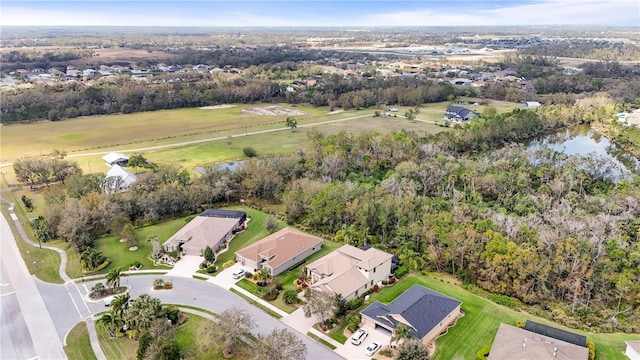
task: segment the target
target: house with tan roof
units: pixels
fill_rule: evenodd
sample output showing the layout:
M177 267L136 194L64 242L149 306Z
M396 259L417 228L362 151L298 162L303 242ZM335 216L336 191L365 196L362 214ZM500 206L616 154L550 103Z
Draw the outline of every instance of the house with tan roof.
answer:
M323 240L317 237L312 236L290 228L285 228L262 239L236 252L236 260L243 265L252 268L255 273L262 268L268 269L270 276L275 276L303 261L309 256L317 252L321 249Z
M165 242L163 244L164 250L168 252L175 251L179 251L186 255L190 255L203 256L205 247L209 246L215 251L232 238L235 233L243 227L246 220L246 213L241 211L214 209L209 209L193 219Z
M323 257L313 262L307 266L307 273L311 281L310 288L340 294L347 300L357 297L380 282L387 279L391 272L392 260L393 255L374 248L363 250L349 245L345 245Z

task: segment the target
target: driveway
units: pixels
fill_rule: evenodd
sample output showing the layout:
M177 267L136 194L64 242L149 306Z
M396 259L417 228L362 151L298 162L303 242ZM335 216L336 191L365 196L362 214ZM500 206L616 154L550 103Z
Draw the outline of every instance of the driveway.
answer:
M365 350L368 345L375 341L381 342L382 348L389 345L390 339L390 335L374 329L368 326L363 326L364 329L368 331L368 336L361 344L357 346L352 344L349 340L343 345L337 348L336 348L335 352L341 356L347 359L352 360L357 360L364 359L368 360L372 358L365 355Z
M200 263L204 262L204 258L200 256L188 255L184 255L179 261L175 263L174 267L166 274L167 276L186 277L192 278L192 275L196 273L199 268Z
M208 280L208 281L221 287L228 290L240 279L234 279L232 275L235 272L243 268L248 272L251 270L238 262L228 268L221 271L214 277Z
M319 321L318 317L314 315L309 318L305 317L303 307L298 309L289 315L285 317L281 318L281 321L286 324L295 329L305 335L313 325Z

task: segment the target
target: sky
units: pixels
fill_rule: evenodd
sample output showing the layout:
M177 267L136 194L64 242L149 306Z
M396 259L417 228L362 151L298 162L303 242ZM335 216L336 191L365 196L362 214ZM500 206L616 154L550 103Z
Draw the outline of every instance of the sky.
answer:
M2 0L0 4L0 24L24 26L220 26L228 27L245 26L336 26L363 27L398 26L468 26L553 25L612 25L637 26L640 32L640 0L505 0L501 1L477 0L433 0L411 1L382 0L338 1L307 0L275 1L228 1L206 0L197 1L165 0L58 1Z

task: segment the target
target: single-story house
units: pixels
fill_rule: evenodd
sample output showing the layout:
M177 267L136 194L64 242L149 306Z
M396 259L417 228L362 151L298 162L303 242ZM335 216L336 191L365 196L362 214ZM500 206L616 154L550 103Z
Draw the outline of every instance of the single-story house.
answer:
M640 360L640 340L634 340L632 341L627 341L625 342L627 346L626 347L625 355L631 360Z
M365 250L359 249L350 245L344 245L338 249L311 263L307 267L307 274L311 281L310 288L322 291L327 291L337 294L341 294L343 298L349 300L362 294L375 285L387 279L391 273L392 255L378 249L372 248Z
M117 152L112 152L102 157L106 164L110 166L116 165L125 166L127 165L129 159L130 158L125 155Z
M200 256L204 255L204 250L208 245L215 251L231 239L236 232L243 227L246 219L246 213L240 211L209 209L196 217L172 236L167 241L163 243L164 250L168 252L175 251L179 251L187 255L193 255ZM224 216L210 216L220 211Z
M106 192L113 193L117 191L117 190L124 191L136 181L137 176L132 173L127 169L119 165L114 164L109 170L106 174L103 180L103 188Z
M361 312L364 324L374 328L392 333L399 324L403 324L413 336L420 340L426 345L434 341L440 333L444 332L450 324L454 322L460 314L461 302L457 300L420 285L415 284L386 306L377 301L369 306Z
M527 326L523 329L505 324L500 324L487 360L507 360L549 359L568 360L584 360L588 359L588 348L575 343L582 343L586 344L586 339L580 335L559 329L539 324L529 327L537 331L527 330ZM543 326L546 330L540 331Z
M524 108L527 109L532 110L536 109L542 105L538 102L532 101L526 101L528 102L524 102Z
M244 248L235 253L237 261L251 268L256 272L263 268L268 269L270 276L275 276L301 262L309 256L321 249L323 240L319 238L306 234L290 228L286 228L268 236L263 239Z
M477 115L473 111L462 107L456 106L449 106L446 110L444 116L444 120L457 121L468 121Z

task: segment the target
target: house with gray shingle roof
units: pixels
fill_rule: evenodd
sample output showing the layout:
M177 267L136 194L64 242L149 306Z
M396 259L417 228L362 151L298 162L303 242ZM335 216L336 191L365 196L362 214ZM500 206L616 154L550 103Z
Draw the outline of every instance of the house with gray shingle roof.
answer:
M454 322L461 312L460 307L462 303L457 300L420 285L416 284L387 305L377 301L369 306L361 312L365 324L375 329L385 330L392 333L399 324L403 324L410 331L413 336L422 341L425 345L435 340L439 334L446 330L449 325Z

